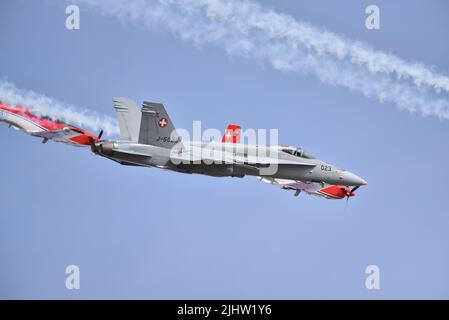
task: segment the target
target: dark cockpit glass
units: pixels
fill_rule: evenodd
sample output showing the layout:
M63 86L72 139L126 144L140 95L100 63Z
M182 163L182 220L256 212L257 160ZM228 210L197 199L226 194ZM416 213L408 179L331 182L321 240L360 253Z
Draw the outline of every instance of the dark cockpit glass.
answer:
M282 151L291 155L308 159L314 159L316 158L303 149L294 147L284 147L283 149L282 147Z

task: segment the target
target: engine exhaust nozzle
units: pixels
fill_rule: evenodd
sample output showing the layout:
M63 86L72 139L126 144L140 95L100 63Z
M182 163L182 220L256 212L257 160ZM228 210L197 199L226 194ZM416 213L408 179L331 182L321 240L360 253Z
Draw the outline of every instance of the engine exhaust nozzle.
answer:
M113 153L113 148L114 150L117 146L117 144L115 142L111 141L102 141L91 144L91 148L92 152L96 154L111 156Z

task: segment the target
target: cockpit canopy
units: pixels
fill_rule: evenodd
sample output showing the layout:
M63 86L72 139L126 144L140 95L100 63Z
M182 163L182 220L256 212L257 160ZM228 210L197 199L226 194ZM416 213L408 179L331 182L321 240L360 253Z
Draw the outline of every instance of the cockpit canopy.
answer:
M308 159L314 159L316 158L303 149L292 146L286 146L281 148L282 151L291 155Z

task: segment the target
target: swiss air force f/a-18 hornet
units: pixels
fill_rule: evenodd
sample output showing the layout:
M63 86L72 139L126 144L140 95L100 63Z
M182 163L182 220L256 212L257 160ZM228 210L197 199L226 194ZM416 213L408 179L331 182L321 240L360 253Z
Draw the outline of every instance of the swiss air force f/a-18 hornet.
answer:
M325 162L317 159L303 149L290 146L279 146L248 144L240 143L240 125L229 125L221 141L182 141L162 103L144 102L140 111L132 99L120 98L114 98L114 107L117 113L121 137L120 141L105 140L92 143L91 148L94 153L115 161L123 165L155 167L183 173L195 173L218 177L234 177L255 176L265 182L278 186L283 189L293 190L295 196L299 195L302 191L329 199L339 199L351 197L355 195L354 191L361 186L367 184L365 180L352 173Z

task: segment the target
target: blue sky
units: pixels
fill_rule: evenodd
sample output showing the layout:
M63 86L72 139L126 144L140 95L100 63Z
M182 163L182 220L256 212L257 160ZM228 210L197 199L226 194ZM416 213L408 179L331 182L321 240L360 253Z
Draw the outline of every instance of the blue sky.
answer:
M349 203L304 196L297 197L250 177L242 179L185 175L154 169L124 167L81 149L54 143L43 145L38 140L0 125L1 156L0 203L0 298L143 298L154 299L235 298L273 299L326 298L386 299L397 298L449 298L449 244L446 182L449 177L448 121L401 111L393 103L382 103L345 88L324 84L312 75L278 72L266 64L237 56L230 56L218 46L195 46L158 27L150 29L104 15L81 5L81 30L70 31L65 28L65 3L53 1L7 1L0 3L0 36L2 40L0 74L18 87L34 90L63 101L113 117L112 96L164 102L176 127L191 128L193 120L202 120L203 127L224 129L228 123L238 123L244 128L279 128L280 143L302 146L318 157L356 173L369 182ZM328 1L258 1L263 5L355 40L361 40L380 50L393 53L408 61L420 61L449 76L448 3L444 1L346 1L338 4ZM381 9L381 30L375 31L365 29L365 6L376 3ZM81 290L65 289L65 267L71 264L79 265L81 272ZM379 265L381 274L381 290L365 289L365 267L372 264Z

